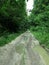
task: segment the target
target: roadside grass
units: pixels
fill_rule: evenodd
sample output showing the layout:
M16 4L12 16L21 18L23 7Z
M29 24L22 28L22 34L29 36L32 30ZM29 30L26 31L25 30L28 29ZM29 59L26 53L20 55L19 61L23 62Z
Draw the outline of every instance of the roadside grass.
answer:
M44 49L40 46L35 46L34 49L35 50L40 54L45 62L46 65L49 65L49 56L47 52L44 50L46 49Z
M49 33L38 31L31 31L31 32L35 37L38 41L39 39L39 43L45 48L48 48L49 50Z
M7 44L13 40L23 32L11 33L8 32L4 33L4 34L0 36L0 46L5 46L3 45Z

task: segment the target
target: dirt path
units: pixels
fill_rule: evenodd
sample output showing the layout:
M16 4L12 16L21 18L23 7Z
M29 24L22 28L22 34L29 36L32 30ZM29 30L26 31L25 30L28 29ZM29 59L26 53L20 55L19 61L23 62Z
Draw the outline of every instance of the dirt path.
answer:
M39 44L38 40L35 39L33 35L29 32L28 31L26 32L25 33L21 35L10 43L2 47L0 47L0 65L45 65L43 61L42 62L42 58L41 58L39 53L33 49L35 47L39 45Z

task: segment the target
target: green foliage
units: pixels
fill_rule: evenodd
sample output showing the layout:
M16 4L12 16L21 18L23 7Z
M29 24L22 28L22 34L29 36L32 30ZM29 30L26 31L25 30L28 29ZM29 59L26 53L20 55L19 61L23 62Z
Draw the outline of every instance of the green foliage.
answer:
M23 32L14 33L6 32L5 31L1 37L0 35L0 46L3 46L8 43L12 41L11 40L15 39L15 38L21 34Z
M21 0L22 1L18 0L17 2L16 0L4 0L4 1L1 1L2 4L1 4L2 6L0 6L0 23L5 29L8 29L9 31L15 32L15 31L18 31L25 28L26 26L25 25L26 25L26 20L28 19L26 18L27 16L26 16L26 7L25 7L25 0ZM25 27L24 26L25 26Z
M49 48L49 39L48 41L49 37L49 0L34 0L34 7L30 16L28 17L26 13L26 7L25 0L20 0L22 1L18 0L1 0L0 3L0 46L3 46L4 45L13 39L18 35L16 34L15 36L15 33L19 31L18 36L20 32L21 33L23 31L25 31L30 28L31 31L34 31L34 33L38 40L39 39L40 40L40 44L44 45L45 47Z
M34 0L34 7L31 14L29 18L30 18L31 28L30 29L35 32L35 36L36 36L39 41L40 39L40 44L45 46L45 47L49 48L49 0Z
M34 24L35 25L36 23L36 27L38 25L42 26L49 27L49 4L48 6L49 2L48 0L44 1L46 0L35 0L34 8L33 9L30 17L32 25Z
M27 20L27 15L26 15L26 6L25 5L27 5L25 4L25 0L21 0L21 1L20 0L0 0L0 46L2 46L10 42L10 41L17 37L17 36L22 33L22 31L25 31L28 28L28 25L25 24L28 24L27 22L29 21ZM26 22L27 21L27 22ZM20 31L21 30L21 31Z
M42 32L36 31L32 31L31 29L31 32L35 35L36 39L38 39L40 44L45 48L49 48L49 33Z

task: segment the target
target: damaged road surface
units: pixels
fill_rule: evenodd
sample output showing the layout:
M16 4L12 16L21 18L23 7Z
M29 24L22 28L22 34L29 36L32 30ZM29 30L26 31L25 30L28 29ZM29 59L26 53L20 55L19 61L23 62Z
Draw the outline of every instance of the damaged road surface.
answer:
M34 37L30 32L31 31L26 31L26 32L22 34L14 40L8 44L4 45L6 46L0 47L0 65L46 65L45 62L40 54L35 50L34 51L34 47L39 46L40 46L38 40L37 41Z

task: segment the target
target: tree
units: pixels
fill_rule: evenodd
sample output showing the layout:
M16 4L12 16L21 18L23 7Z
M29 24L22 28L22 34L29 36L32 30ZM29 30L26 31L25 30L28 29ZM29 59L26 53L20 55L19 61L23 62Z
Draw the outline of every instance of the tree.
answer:
M26 11L25 0L20 0L22 1L18 0L5 0L1 1L2 5L1 3L0 10L0 23L2 26L10 31L16 31L21 29L24 28L27 15L26 16Z
M34 25L35 26L39 26L43 27L43 26L47 28L48 29L49 27L49 0L35 0L34 3L34 7L31 14L30 19L31 19L32 27ZM47 30L47 31L48 31L48 30Z
M34 0L34 7L30 16L30 20L32 28L31 26L31 28L35 33L37 39L39 40L41 45L45 47L43 48L47 47L45 48L49 48L49 0ZM35 32L35 31L36 31L37 32Z

